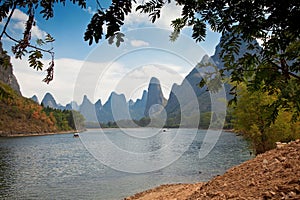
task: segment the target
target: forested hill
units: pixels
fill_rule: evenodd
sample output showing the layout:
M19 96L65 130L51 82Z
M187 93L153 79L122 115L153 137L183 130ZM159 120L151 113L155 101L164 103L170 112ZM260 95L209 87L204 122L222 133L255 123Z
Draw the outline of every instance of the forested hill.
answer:
M70 131L75 129L75 127L72 112L70 111L62 111L48 108L44 108L32 100L25 98L20 95L14 90L9 86L0 81L0 136L12 136L25 135L38 134L53 133L65 131Z

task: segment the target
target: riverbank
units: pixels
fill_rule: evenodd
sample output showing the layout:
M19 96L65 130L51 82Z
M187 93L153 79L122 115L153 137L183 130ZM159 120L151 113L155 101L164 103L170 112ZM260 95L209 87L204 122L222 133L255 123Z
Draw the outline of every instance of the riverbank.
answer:
M23 137L40 136L51 135L64 134L68 134L78 132L82 132L86 130L76 131L78 130L70 130L68 131L64 131L50 132L46 132L42 133L44 132L39 133L35 132L29 133L10 133L0 132L0 137Z
M210 181L205 183L187 184L176 184L164 185L134 195L130 197L125 198L125 200L149 200L156 199L167 200L175 199L179 200L208 199L281 199L300 199L300 141L299 139L288 144L278 144L276 149L267 152L228 170L224 175L215 177Z

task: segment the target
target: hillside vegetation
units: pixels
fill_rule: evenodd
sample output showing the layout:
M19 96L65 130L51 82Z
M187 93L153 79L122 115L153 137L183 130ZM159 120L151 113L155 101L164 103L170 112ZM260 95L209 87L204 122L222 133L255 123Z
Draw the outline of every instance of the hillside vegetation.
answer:
M0 136L15 136L22 135L39 134L52 133L64 131L71 131L75 129L75 126L73 122L73 116L71 111L64 111L56 110L49 108L44 108L35 102L29 99L23 97L19 95L11 88L7 85L0 81L0 132Z

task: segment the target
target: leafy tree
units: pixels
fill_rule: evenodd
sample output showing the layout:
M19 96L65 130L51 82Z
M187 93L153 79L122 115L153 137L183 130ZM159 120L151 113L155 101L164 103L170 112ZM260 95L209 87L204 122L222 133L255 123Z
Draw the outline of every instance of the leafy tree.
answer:
M281 109L279 110L277 118L273 124L269 124L269 113L268 105L276 101L278 97L274 93L273 95L269 95L265 92L261 90L253 92L247 91L245 84L240 84L237 89L238 91L238 97L239 99L234 107L233 112L234 119L233 120L234 129L242 133L251 143L253 147L257 154L262 153L266 151L275 147L275 142L279 141L284 142L288 142L295 139L300 137L300 124L299 120L296 122L291 122L292 112Z
M46 114L54 123L60 131L71 130L82 130L85 128L84 123L84 118L79 112L71 110L64 110L56 109L48 107L44 107L43 110Z
M85 127L85 123L84 125L85 120L84 116L77 111L73 110L72 111L68 111L68 113L67 117L68 123L71 128L75 130L77 129L78 130L83 130Z

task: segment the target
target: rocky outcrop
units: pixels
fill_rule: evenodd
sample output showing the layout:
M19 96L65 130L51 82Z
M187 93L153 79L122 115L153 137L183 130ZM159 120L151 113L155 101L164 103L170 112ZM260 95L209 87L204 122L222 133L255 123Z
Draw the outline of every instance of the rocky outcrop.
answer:
M151 114L159 113L162 109L165 104L166 100L163 96L163 94L161 88L160 83L158 79L154 77L152 77L149 84L148 89L147 101L145 109L145 116L147 117Z
M0 41L0 81L8 85L17 92L17 94L21 95L20 87L16 78L13 73L13 67L11 63L10 62L10 58L7 54L6 51L4 51L2 47L2 43Z

